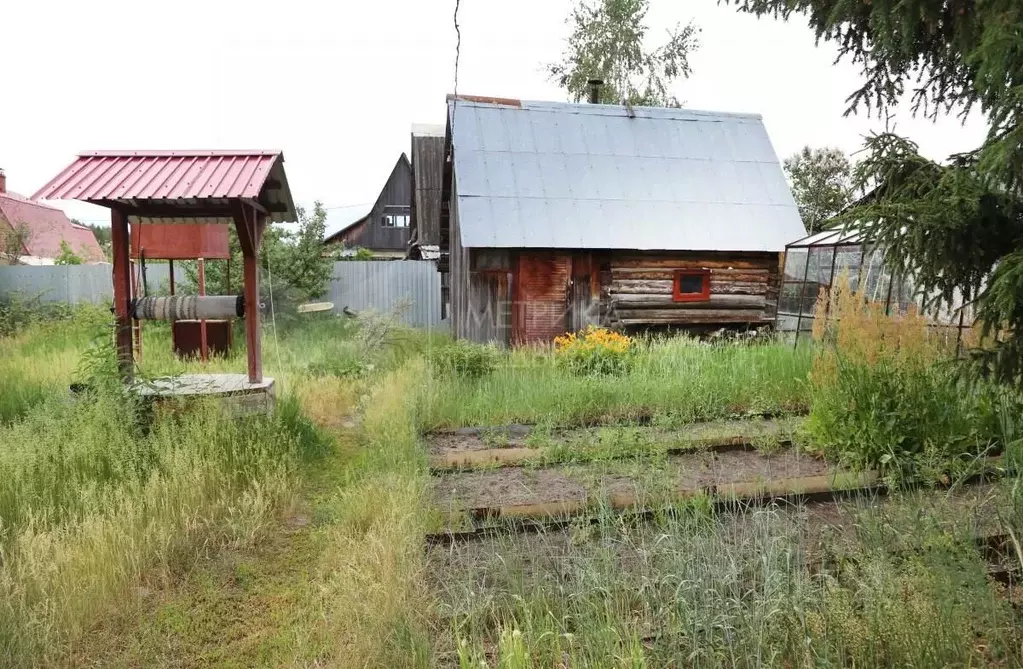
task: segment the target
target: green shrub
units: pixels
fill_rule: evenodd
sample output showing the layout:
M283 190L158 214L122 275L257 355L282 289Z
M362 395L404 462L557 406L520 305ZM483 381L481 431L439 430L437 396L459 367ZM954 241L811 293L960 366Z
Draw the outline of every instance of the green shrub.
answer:
M828 457L860 468L875 467L905 474L915 472L926 463L947 464L964 456L977 456L988 450L998 439L998 424L994 400L995 390L985 385L963 383L946 367L938 365L917 369L901 367L885 360L872 366L840 358L827 388L818 389L806 428L811 441Z
M26 298L13 295L0 300L0 336L9 336L17 334L32 325L48 321L68 321L74 316L75 308L63 302L42 302L39 297Z
M489 376L495 369L499 354L498 350L492 345L485 345L477 344L463 340L456 340L449 345L438 348L431 357L431 361L435 368L442 374L452 375L474 380Z

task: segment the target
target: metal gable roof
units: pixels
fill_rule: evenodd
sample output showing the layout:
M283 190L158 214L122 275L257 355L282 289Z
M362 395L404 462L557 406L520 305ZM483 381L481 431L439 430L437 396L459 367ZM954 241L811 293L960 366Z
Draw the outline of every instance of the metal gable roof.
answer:
M502 100L495 102L459 99L449 101L459 222L463 245L469 247L588 248L597 249L782 251L788 241L807 234L760 116L673 109Z
M255 200L260 197L268 204L281 206L270 213L271 220L278 222L297 221L295 208L283 167L283 154L279 151L245 150L184 150L180 151L99 151L80 153L76 160L37 192L32 198L45 200L68 199L104 204L114 201L143 201L173 203L192 203L200 201L220 201L243 198Z

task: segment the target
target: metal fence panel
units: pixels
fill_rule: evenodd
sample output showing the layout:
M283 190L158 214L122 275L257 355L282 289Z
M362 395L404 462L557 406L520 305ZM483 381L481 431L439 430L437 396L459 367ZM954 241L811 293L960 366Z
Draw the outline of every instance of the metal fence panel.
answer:
M334 303L334 312L341 313L345 307L356 312L368 310L386 312L403 307L402 319L406 324L416 327L438 327L441 323L441 291L440 276L433 261L408 261L336 261L327 299Z
M0 298L15 296L25 299L37 299L43 302L64 302L70 304L77 304L83 302L99 302L112 300L112 290L111 269L109 265L79 265L75 266L0 266Z
M441 325L441 299L440 276L433 261L343 261L334 263L333 276L325 299L334 303L334 312L340 314L343 310L389 312L400 308L402 321L413 327L437 327ZM15 296L26 299L77 304L82 302L107 303L112 302L112 281L110 264L61 266L0 266L0 299ZM160 290L168 282L169 266L164 263L147 264L147 282L151 291ZM176 284L183 286L186 282L184 268L179 265L174 267Z
M85 264L61 266L0 266L0 299L15 297L26 300L37 299L42 302L61 302L76 304L88 302L101 304L111 302L113 298L112 283L112 266L108 264ZM148 285L152 292L166 287L169 279L169 265L165 263L147 264L146 272ZM175 267L175 280L182 287L186 281L185 269L179 265Z

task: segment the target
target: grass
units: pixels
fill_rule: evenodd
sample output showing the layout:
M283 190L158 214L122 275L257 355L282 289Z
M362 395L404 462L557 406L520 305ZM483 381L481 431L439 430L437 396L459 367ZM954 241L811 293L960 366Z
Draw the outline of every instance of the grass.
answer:
M715 517L699 506L661 517L654 524L634 526L608 514L595 526L581 525L566 531L513 536L431 551L433 582L442 599L438 610L447 630L436 647L438 665L481 666L661 667L1020 666L1021 621L1002 591L986 578L985 565L974 548L969 523L938 523L950 513L946 503L928 511L909 498L895 511L865 511L858 522L864 527L849 543L828 542L829 554L818 551L814 536L799 515L773 510L750 510L740 516ZM918 541L916 551L892 552L892 538L910 530ZM963 519L962 508L952 517Z
M686 338L652 340L642 344L629 371L619 375L573 375L558 367L551 351L542 349L521 349L505 354L493 374L474 383L458 377L442 376L434 381L425 400L423 419L425 429L474 425L499 425L517 422L567 426L614 420L656 419L663 424L681 424L760 412L777 413L807 411L810 401L806 379L812 358L808 349L777 343L758 345L713 345Z
M197 552L214 546L243 544L257 540L276 512L291 502L297 469L302 461L317 456L319 443L308 438L308 430L293 403L285 398L274 418L236 422L223 417L216 408L194 409L184 416L160 418L147 428L134 421L131 408L113 398L102 397L67 406L67 400L43 402L24 419L0 433L0 519L0 655L11 667L58 662L79 641L90 622L101 618L131 593L146 574L180 572Z
M60 665L81 660L80 651L101 622L114 620L140 587L168 589L205 556L243 552L270 540L280 528L280 516L296 506L318 470L340 467L355 457L356 445L332 446L321 430L336 431L356 402L366 369L347 378L316 372L318 362L356 356L383 371L401 363L423 338L391 328L355 328L341 319L312 319L285 335L278 350L273 336L264 337L266 372L278 378L279 408L272 418L233 421L213 406L196 407L185 413L150 415L128 398L101 388L72 398L66 385L106 366L107 316L95 310L81 310L60 323L34 323L15 336L0 340L6 354L0 363L0 377L18 382L0 387L4 424L0 429L0 581L0 666ZM150 376L201 369L240 372L245 366L243 350L204 366L172 357L167 327L146 327L141 373ZM335 494L335 515L357 502L346 494L357 478L345 469L346 496ZM313 428L306 415L319 419L322 428Z
M858 467L878 467L897 479L928 477L954 463L1002 451L1014 437L1002 417L1023 413L1023 395L984 380L965 377L952 359L955 344L928 327L927 319L912 309L904 315L886 315L883 304L869 302L840 282L830 297L830 311L825 311L825 300L819 300L814 325L816 345L811 376L814 404L807 426L807 434L822 454Z
M39 322L13 336L0 337L0 425L7 425L24 416L29 410L49 397L66 392L68 383L78 365L81 354L109 317L96 307L88 306L70 312L65 320Z
M700 425L698 429L667 430L642 426L608 426L585 430L556 437L548 430L536 430L525 439L526 444L539 450L539 461L544 464L597 462L633 458L646 458L662 455L666 452L698 451L707 448L708 444L727 443L733 440L747 441L756 449L766 453L775 452L781 448L781 444L792 440L800 423L800 419L787 418L771 423L764 421L724 421Z
M681 505L647 525L633 525L607 512L596 525L424 551L424 534L436 525L422 434L434 427L538 422L534 446L559 428L607 422L576 444L584 461L662 449L626 423L647 418L666 433L697 420L811 409L811 350L780 345L705 345L689 339L643 341L628 373L592 376L565 373L544 349L499 353L495 371L475 381L436 371L429 359L445 342L376 320L358 326L342 319L309 318L276 336L264 332L264 367L279 382L280 410L273 418L238 424L211 407L150 419L117 395L68 396L66 384L102 367L102 350L93 343L109 315L82 310L55 324L41 322L0 341L0 647L0 666L481 666L656 667L1023 666L1020 614L1009 605L1012 595L988 580L972 539L971 516L952 506L925 508L909 497L898 511L864 512L853 539L814 532L799 513L754 509L739 517L713 515L704 499ZM171 356L168 329L147 324L142 374L153 376L203 368ZM998 491L995 517L1019 532L1023 493L1014 480ZM204 369L239 372L245 367L243 346ZM666 479L657 467L646 467L651 487Z

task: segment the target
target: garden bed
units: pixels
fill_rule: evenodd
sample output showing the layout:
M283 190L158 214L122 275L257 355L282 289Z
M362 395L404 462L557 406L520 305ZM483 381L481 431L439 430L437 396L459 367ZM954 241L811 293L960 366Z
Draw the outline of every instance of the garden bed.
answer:
M789 482L806 479L825 485L843 472L814 457L791 449L768 455L754 451L704 451L647 459L542 468L498 468L489 470L447 473L434 478L433 491L436 508L448 513L468 512L473 518L516 515L515 507L541 507L569 502L563 509L574 511L608 501L618 506L638 504L645 499L683 499L733 488L738 490L738 484L748 484L749 492L771 489L773 482Z
M427 435L431 469L440 470L499 465L544 464L620 459L646 455L676 454L704 449L719 450L741 447L752 448L760 446L771 448L790 443L802 419L792 417L773 420L736 420L696 423L681 429L628 425L552 430L521 424L483 428L466 428L437 431Z
M833 465L793 449L768 454L751 451L703 451L659 458L539 468L518 467L452 472L433 477L433 499L440 516L439 528L427 535L430 543L445 543L484 536L494 531L527 531L570 524L576 518L592 518L607 511L637 517L648 517L689 504L707 507L740 509L755 505L818 503L850 498L875 498L889 494L887 485L876 470L856 472ZM971 476L959 478L955 486L981 484L1005 474L1002 457L992 457L975 462ZM946 474L941 482L918 482L915 487L948 486L951 480Z
M996 519L1005 511L993 485L978 485L954 491L916 492L887 498L861 497L813 504L743 507L734 513L718 514L698 506L638 523L609 512L528 533L492 534L473 541L427 548L431 589L436 593L442 628L452 632L438 647L440 664L458 666L458 654L491 654L507 624L520 631L533 653L549 658L599 658L621 651L623 631L633 635L651 666L687 666L682 660L702 648L729 649L739 657L751 657L758 647L745 629L785 631L791 621L778 615L788 605L815 622L838 615L855 630L870 622L873 610L906 611L906 615L884 618L884 623L900 631L932 623L928 607L914 615L905 609L914 606L951 608L988 629L1020 622L1018 610L1023 603L1018 567ZM476 649L458 649L463 638L476 639ZM814 647L826 652L825 639L816 639ZM843 646L844 638L826 642Z

